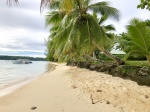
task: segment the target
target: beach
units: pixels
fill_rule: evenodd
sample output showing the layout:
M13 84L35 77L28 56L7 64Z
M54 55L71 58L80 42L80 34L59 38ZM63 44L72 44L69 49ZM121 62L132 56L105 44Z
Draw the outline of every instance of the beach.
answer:
M150 87L142 86L137 85L137 83L129 80L122 79L117 77L113 77L110 75L94 71L90 71L86 69L82 69L75 67L66 66L66 64L58 64L54 70L50 72L47 72L36 79L22 86L11 93L0 98L0 112L150 112Z

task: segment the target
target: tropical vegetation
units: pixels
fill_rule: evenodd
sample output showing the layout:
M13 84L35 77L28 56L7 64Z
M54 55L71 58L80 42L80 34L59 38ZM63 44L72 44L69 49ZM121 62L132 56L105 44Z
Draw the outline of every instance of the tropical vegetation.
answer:
M146 9L150 11L150 0L140 0L140 3L137 7L137 8Z
M116 62L119 65L123 63L124 62L111 54L105 49L112 41L111 37L113 37L114 36L109 33L107 33L108 29L114 29L111 25L107 26L101 26L101 24L104 20L108 18L112 18L116 20L119 20L120 13L117 9L110 6L109 3L104 1L96 3L90 4L90 0L75 0L69 1L65 0L59 1L61 0L54 0L50 5L51 12L48 13L46 19L46 24L50 27L50 31L51 33L49 37L48 44L49 44L48 49L50 54L47 56L52 56L59 61L65 60L72 59L76 58L77 59L83 58L92 54L92 53L96 48L103 52L106 55ZM101 16L100 20L97 19L98 15L102 15Z
M139 19L135 18L133 19L132 19L127 27L127 33L123 33L119 36L121 37L119 41L120 45L122 48L127 54L125 58L126 59L131 55L137 56L138 57L142 56L146 57L147 60L150 65L150 43L149 45L150 41L150 31L149 20L143 21Z

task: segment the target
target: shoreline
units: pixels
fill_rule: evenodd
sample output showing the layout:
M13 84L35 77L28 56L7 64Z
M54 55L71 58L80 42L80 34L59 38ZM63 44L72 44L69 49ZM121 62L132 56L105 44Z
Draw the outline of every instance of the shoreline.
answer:
M138 86L135 82L127 80L122 79L117 77L113 77L109 75L92 71L86 69L82 69L75 67L66 66L65 64L59 64L54 71L48 72L43 75L35 80L32 81L26 84L9 94L0 98L0 112L33 112L33 107L35 112L144 112L150 112L150 88L145 86Z
M0 89L0 98L6 95L9 95L10 94L21 87L37 79L39 79L37 78L41 76L39 75L40 76L33 77L29 79L17 82L14 84L9 85L8 87L3 87L5 88Z
M38 76L28 77L23 78L25 79L18 80L14 82L11 84L5 86L0 89L0 97L2 97L6 95L10 94L16 90L29 83L35 80L36 80L47 73L52 71L56 69L55 68L57 65L57 63L51 62L49 64L49 69L41 74L37 75Z

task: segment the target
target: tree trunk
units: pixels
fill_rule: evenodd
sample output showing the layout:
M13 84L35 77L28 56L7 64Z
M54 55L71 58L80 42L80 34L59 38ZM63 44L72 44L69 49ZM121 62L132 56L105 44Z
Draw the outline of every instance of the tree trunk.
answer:
M150 66L150 55L146 55L147 61Z
M116 65L123 65L124 63L125 62L120 59L116 57L103 48L98 45L94 40L93 42L100 51L101 51L107 56L113 60L118 64Z
M93 51L93 58L94 60L98 60L96 57L95 51Z

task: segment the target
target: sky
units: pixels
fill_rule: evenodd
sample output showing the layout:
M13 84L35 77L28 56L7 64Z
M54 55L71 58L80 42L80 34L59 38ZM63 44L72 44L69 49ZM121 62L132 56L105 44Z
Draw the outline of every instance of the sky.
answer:
M0 0L0 55L12 55L40 57L45 57L45 52L46 48L45 43L45 39L47 39L49 32L47 28L45 26L45 21L44 23L45 17L45 11L42 13L40 13L40 0L19 0L19 2L18 6L7 7L6 0ZM118 9L121 13L121 18L119 22L118 21L110 20L107 21L106 24L113 24L116 28L116 32L114 33L121 33L126 31L125 27L129 22L132 18L137 17L142 19L145 20L150 18L150 11L145 10L137 9L137 5L138 5L140 0L108 0L106 1L110 1L111 5L112 6ZM93 0L93 2L102 1L100 0Z

